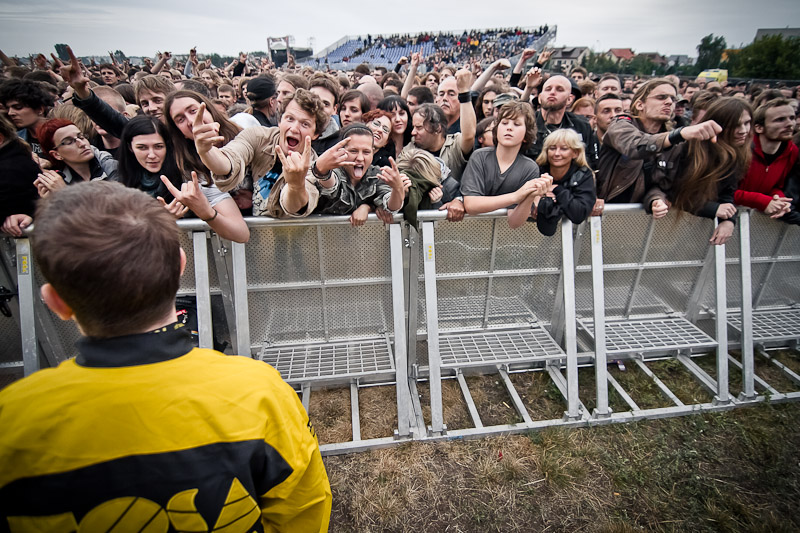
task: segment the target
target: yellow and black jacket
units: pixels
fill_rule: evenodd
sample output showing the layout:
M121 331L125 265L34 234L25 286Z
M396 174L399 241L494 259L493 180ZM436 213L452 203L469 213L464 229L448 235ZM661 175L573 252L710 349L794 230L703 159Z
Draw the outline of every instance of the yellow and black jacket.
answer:
M331 507L331 492L316 438L298 396L271 366L245 357L227 357L215 351L195 348L179 323L151 333L107 339L83 339L78 343L79 355L55 368L41 371L0 391L0 531L82 532L105 531L179 532L327 531Z

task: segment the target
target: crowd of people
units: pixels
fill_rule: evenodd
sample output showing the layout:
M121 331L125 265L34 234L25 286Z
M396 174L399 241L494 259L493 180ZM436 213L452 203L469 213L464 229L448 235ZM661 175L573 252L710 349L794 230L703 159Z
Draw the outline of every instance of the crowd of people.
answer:
M180 247L176 218L198 217L223 238L245 243L251 236L244 216L297 217L346 214L357 227L373 212L390 224L397 213L416 226L419 210L440 209L452 221L505 208L511 229L533 222L543 235L553 235L564 216L576 224L602 212L606 203L640 203L656 219L673 212L718 220L709 243L723 245L734 232L738 206L753 208L783 222L800 224L800 181L798 157L798 87L722 84L676 78L628 79L578 68L567 74L547 71L549 52L524 49L515 65L500 56L487 66L431 64L417 52L400 60L393 72L363 64L345 73L252 61L244 53L231 65L215 66L192 51L183 65L166 52L139 68L111 63L85 65L67 48L68 59L37 57L30 66L0 54L0 217L3 233L20 237L36 216L32 250L46 279L41 298L58 317L75 320L86 337L78 343L78 357L6 388L0 396L0 530L25 531L139 529L197 531L232 528L260 531L326 531L332 495L311 422L297 396L273 368L247 358L224 358L214 351L195 349L175 311L175 298L186 257Z
M547 71L550 52L524 49L514 67L503 57L482 68L475 64L434 66L431 72L419 73L429 60L415 51L392 71L363 64L347 72L324 72L289 64L280 68L265 60L255 65L244 53L232 64L218 67L199 59L194 48L183 65L166 52L139 68L112 63L85 65L69 51L69 61L36 57L31 68L2 55L4 77L0 83L0 156L3 232L17 236L31 223L36 199L80 181L109 180L148 192L176 218L197 216L223 237L244 243L250 235L243 216L301 217L316 214L349 215L356 226L372 211L388 223L399 211L415 223L417 209L446 209L449 220L506 207L512 227L531 220L547 235L563 215L578 223L591 214L600 214L605 202L641 203L657 219L673 209L721 221L710 242L721 245L732 235L737 205L754 208L787 222L798 223L798 87L710 83L676 78L622 79L613 74L590 73L579 66L567 75ZM516 36L517 30L489 30L479 38ZM407 40L407 35L386 38L391 43ZM457 36L466 44L474 36Z

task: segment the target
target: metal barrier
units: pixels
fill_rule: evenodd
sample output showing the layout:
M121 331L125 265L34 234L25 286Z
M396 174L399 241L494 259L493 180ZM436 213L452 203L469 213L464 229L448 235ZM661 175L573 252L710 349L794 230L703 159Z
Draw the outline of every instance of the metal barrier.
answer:
M412 440L435 440L524 431L550 425L589 425L731 408L757 401L800 400L800 392L779 391L755 372L753 347L789 380L800 387L800 376L766 352L772 347L796 348L800 333L800 230L743 209L735 238L725 247L708 245L714 222L689 216L654 221L637 205L608 205L602 218L596 216L576 227L565 219L555 237L543 237L531 223L513 231L507 227L504 210L450 223L443 212L419 212L420 232L399 223L384 226L371 214L365 227L351 228L348 217L312 217L298 220L246 219L252 234L247 246L220 240L200 221L180 221L188 261L178 294L197 296L199 345L210 348L222 314L211 315L212 303L222 304L233 353L256 357L273 365L298 392L308 410L314 389L349 387L352 440L322 445L324 454L344 453ZM2 243L0 286L18 287L19 296L8 304L16 321L3 319L0 325L8 338L0 370L24 368L25 373L65 360L78 333L74 325L53 318L36 293L42 281L34 266L27 237ZM358 391L371 386L394 387L398 425L393 435L362 440ZM520 422L486 426L468 386L469 375L497 376ZM564 415L535 421L514 384L515 374L541 373L563 398ZM609 369L618 359L646 377L672 405L643 409ZM657 364L673 360L712 396L710 401L684 402L659 378ZM442 382L457 383L473 427L448 430L442 404ZM735 399L728 393L728 365L742 371L742 392ZM594 409L590 413L578 392L594 372ZM430 414L427 421L417 388L426 382L430 390ZM716 351L714 369L697 364L697 356ZM609 406L609 392L624 403L615 413ZM739 360L728 353L729 343L743 351Z

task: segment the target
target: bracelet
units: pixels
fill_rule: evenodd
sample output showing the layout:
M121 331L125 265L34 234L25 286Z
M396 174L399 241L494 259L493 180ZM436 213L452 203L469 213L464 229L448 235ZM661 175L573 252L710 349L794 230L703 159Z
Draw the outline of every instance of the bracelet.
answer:
M668 139L671 145L676 145L680 143L685 141L681 134L683 127L679 127L672 130L668 135Z
M200 219L207 223L212 221L216 219L219 213L216 209L217 208L212 208L214 211L214 215L211 217L207 219Z
M319 180L327 180L330 176L331 172L330 171L326 174L323 174L318 171L316 161L312 164L311 170L314 177L315 177Z
M458 101L461 103L471 103L471 95L469 91L461 93L458 94Z

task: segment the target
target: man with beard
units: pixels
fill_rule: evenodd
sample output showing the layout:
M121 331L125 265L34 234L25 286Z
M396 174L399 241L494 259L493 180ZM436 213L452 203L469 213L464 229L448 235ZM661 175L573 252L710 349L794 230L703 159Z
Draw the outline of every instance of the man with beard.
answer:
M566 128L572 129L578 133L579 137L586 147L586 154L589 164L593 169L597 168L599 145L592 131L591 125L582 117L566 110L573 101L574 97L570 80L564 76L557 75L551 77L545 82L539 95L540 110L536 114L537 135L530 147L526 151L525 155L535 160L540 153L545 139L551 133L559 129Z
M753 125L755 133L752 145L752 160L747 173L734 196L735 203L757 209L774 218L783 217L791 212L793 198L788 198L784 191L788 176L798 171L798 148L792 141L795 113L787 99L774 99L762 104L753 112ZM797 215L796 211L791 213L792 218Z
M668 130L667 125L672 115L677 97L677 89L670 81L663 78L655 78L644 83L636 92L632 101L630 115L623 114L614 119L603 138L603 147L597 177L598 198L615 203L644 203L647 212L658 218L666 215L669 207L664 194L650 196L653 189L653 173L657 160L668 166L674 165L679 154L678 150L671 151L672 158L662 154L674 145L687 140L714 140L722 130L716 122L708 121L692 126Z

